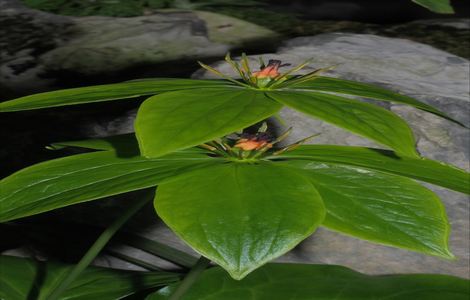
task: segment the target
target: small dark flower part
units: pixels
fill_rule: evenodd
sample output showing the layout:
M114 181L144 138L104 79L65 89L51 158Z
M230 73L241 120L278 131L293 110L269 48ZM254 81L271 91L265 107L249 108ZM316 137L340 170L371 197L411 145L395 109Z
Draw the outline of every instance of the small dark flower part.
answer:
M247 151L255 150L259 150L263 148L272 148L273 145L271 144L272 138L270 134L265 132L260 132L262 133L253 134L249 134L245 133L241 135L239 140L236 143L234 147L237 148Z
M290 64L284 64L279 60L269 60L268 65L263 68L262 67L260 71L254 72L253 71L252 76L258 78L275 78L279 76L280 75L279 70L279 68L284 66L288 66Z

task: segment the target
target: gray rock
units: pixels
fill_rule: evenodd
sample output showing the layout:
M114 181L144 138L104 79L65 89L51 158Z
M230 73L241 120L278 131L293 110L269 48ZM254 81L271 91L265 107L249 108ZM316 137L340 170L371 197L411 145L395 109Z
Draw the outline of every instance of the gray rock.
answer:
M113 72L138 65L148 63L152 64L169 61L217 56L224 54L233 47L240 46L247 42L274 37L274 33L268 30L253 24L233 18L207 12L170 10L157 13L153 15L129 18L93 17L74 18L74 26L78 34L66 44L47 53L41 58L51 70L69 70L85 74L95 74Z
M408 24L413 25L417 25L436 26L449 27L457 29L464 29L469 30L470 28L470 19L459 19L453 18L451 19L437 19L423 20L415 21Z
M73 23L69 17L54 15L33 10L24 7L19 1L11 0L0 1L0 89L2 92L2 98L8 96L6 90L14 94L16 89L25 90L36 90L42 88L51 84L53 80L40 77L44 72L44 66L39 62L39 57L45 53L67 42L68 37L71 33Z
M188 60L220 56L233 48L244 47L276 39L277 35L272 31L248 22L214 13L197 11L167 10L158 11L152 15L124 18L104 17L100 16L82 17L59 16L27 8L14 0L4 0L0 5L0 53L0 85L3 89L29 91L45 89L54 83L53 79L61 74L73 74L77 76L97 76L101 74L112 75L130 68L138 68L143 66L147 69L162 62Z
M376 84L406 94L436 107L467 124L470 122L469 105L469 61L426 45L407 40L388 38L370 35L333 33L309 37L303 37L290 40L275 53L263 55L266 59L279 59L287 63L298 64L310 58L315 58L312 66L303 70L307 72L317 68L340 64L337 68L327 75ZM341 264L363 272L375 274L392 273L442 273L470 277L469 261L469 199L465 195L435 187L431 187L442 199L446 207L452 229L450 244L454 254L459 258L455 261L447 261L412 252L374 244L348 237L322 228L279 261ZM419 151L426 157L447 162L468 170L469 166L469 135L467 130L433 115L402 105L386 103L382 105L397 113L409 122L415 133ZM375 146L372 142L320 121L312 119L289 109L285 109L280 113L289 126L293 126L294 130L290 138L291 143L314 133L322 133L311 143ZM233 74L228 66L222 62L211 65L226 73ZM200 71L193 76L199 78L213 76ZM257 67L257 57L250 57L253 69Z

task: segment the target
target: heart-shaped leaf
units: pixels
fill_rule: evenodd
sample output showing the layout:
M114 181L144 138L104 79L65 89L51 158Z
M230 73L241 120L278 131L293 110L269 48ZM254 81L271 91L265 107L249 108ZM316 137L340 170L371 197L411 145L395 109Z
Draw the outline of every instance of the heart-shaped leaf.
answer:
M222 162L221 160L210 158L203 154L190 151L186 153L177 153L156 159L149 159L137 156L131 157L122 157L114 151L103 151L76 155L52 160L31 166L1 180L0 207L0 222L2 222L39 213L82 202L154 186L190 170L205 167Z
M470 174L462 170L450 165L424 158L418 158L402 157L391 151L379 149L359 147L328 145L303 145L291 151L286 152L278 156L270 157L273 159L298 159L332 163L342 165L356 166L386 172L416 179L465 193L470 194Z
M60 299L74 300L113 300L122 299L126 297L148 289L160 287L176 282L179 278L178 274L166 272L140 272L119 270L96 267L87 267L82 273L68 288L63 294ZM63 278L71 271L74 266L51 262L41 262L26 258L7 256L0 256L0 299L11 300L23 300L27 299L44 300L48 299L48 295Z
M266 93L272 98L292 108L307 114L371 139L387 146L402 154L409 156L418 156L415 149L415 142L412 131L408 126L405 121L393 113L378 106L360 102L359 101L323 93L308 92L295 92L287 91L285 92L272 92Z
M245 280L239 281L233 280L220 268L213 268L206 271L198 279L179 300L239 300L244 299L261 300L381 300L467 300L470 292L470 284L468 280L446 275L429 275L425 274L373 276L366 275L341 266L327 265L272 264L268 264L249 275ZM147 297L146 300L167 300L178 284L174 284Z
M223 89L210 89L172 92L154 96L146 100L139 109L135 125L136 133L143 156L156 157L178 150L198 145L252 125L276 113L283 106L267 97L261 92L253 90L240 88L227 88Z
M60 90L36 94L7 101L0 103L0 112L6 112L37 109L44 108L98 102L138 97L139 96L152 95L164 92L191 89L209 88L225 86L233 86L229 82L221 80L212 80L168 79L162 78L160 79L137 80L113 84L101 85Z
M334 230L359 238L371 241L447 258L454 258L448 248L448 241L450 228L443 205L435 194L411 179L395 175L355 167L305 161L287 161L287 165L303 169L323 198L327 211L327 215L322 225Z
M296 173L293 169L274 165L268 162L258 164L230 163L192 172L176 181L160 184L155 200L155 207L158 214L171 229L198 252L225 268L233 278L240 279L261 265L287 252L312 233L323 220L325 212L321 198L309 180Z

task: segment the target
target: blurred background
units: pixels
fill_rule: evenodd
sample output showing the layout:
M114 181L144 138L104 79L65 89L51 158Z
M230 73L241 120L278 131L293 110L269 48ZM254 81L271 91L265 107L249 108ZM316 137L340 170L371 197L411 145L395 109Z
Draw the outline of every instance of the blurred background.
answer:
M0 101L51 90L117 82L146 77L174 77L183 78L205 76L199 70L197 60L217 64L229 50L235 57L242 52L252 55L280 56L295 64L300 58L319 57L320 62L346 65L336 75L380 84L410 94L447 112L468 123L468 106L461 101L468 100L468 60L470 56L470 0L451 0L454 14L444 7L444 13L434 12L409 0L183 0L0 0ZM127 100L42 110L0 114L0 162L0 179L36 162L71 154L78 150L47 150L44 146L57 141L81 139L130 132L136 109L143 99ZM344 263L368 272L439 272L468 277L469 263L468 246L468 204L462 204L463 198L441 190L439 194L449 200L448 211L456 227L452 240L460 263L445 262L400 250L393 251L386 247L353 242L349 239L320 232L317 238L310 239L287 259L297 261ZM67 261L76 261L104 225L115 217L125 203L112 198L104 202L83 204L0 226L0 252L16 248ZM427 127L428 132L416 130L421 151L430 157L468 168L469 134L429 117L387 106L402 112L415 128ZM158 230L146 229L150 236L161 236L185 250L190 251L160 224ZM364 144L341 132L331 131L337 143ZM381 269L381 259L392 261L391 269ZM311 125L327 132L332 129L316 123ZM151 222L138 228L154 228ZM49 240L42 239L43 232L48 232ZM148 211L151 220L155 213ZM298 116L290 116L295 123Z

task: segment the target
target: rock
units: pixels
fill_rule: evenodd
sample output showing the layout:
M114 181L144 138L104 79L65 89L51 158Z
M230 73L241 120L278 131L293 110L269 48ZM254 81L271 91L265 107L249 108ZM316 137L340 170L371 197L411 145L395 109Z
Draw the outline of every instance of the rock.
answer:
M195 59L223 56L230 49L271 41L278 36L272 31L250 23L230 17L208 12L173 10L163 10L151 15L126 18L118 18L97 16L85 17L74 17L60 16L26 8L13 0L5 0L2 4L0 12L1 27L0 44L2 46L0 54L0 85L13 91L21 88L22 92L45 89L55 82L52 78L67 75L71 77L80 77L93 76L96 82L102 81L104 76L113 76L128 69L141 67L151 74L173 74L167 70L150 70L162 62L190 60L193 65Z
M207 12L177 11L170 10L147 16L128 18L116 18L95 16L91 17L74 18L74 27L78 33L68 43L45 54L42 59L51 70L62 70L76 72L83 74L95 74L117 72L141 64L154 64L169 61L219 56L224 54L233 47L239 47L247 43L275 36L268 30L241 20Z
M301 20L294 18L282 18L280 13L278 18L271 17L272 22L267 22L261 23L268 27L279 31L287 36L312 36L325 33L339 32L344 33L352 33L371 34L390 37L402 38L430 45L437 48L468 59L470 58L470 19L459 19L455 18L449 19L434 19L422 20L404 23L384 24L379 24L349 21L315 20Z
M465 18L459 19L454 18L450 19L435 19L423 20L415 21L408 24L426 26L447 27L458 29L470 30L470 19L463 19Z
M376 84L405 94L432 105L467 124L470 124L469 103L469 64L467 60L429 46L406 40L369 35L332 33L289 40L277 52L263 55L266 59L277 59L296 65L310 58L314 59L313 65L303 71L308 72L320 67L340 64L329 76L333 76ZM337 264L348 266L359 271L375 274L392 273L443 273L466 277L470 277L469 262L470 235L469 199L465 195L435 187L431 187L442 199L446 207L452 229L450 244L454 254L458 257L458 261L447 261L408 251L373 244L322 229L303 242L294 250L279 260L283 261ZM419 151L426 157L447 162L468 170L469 166L469 135L467 130L433 115L406 106L387 103L381 105L399 114L408 121L415 133ZM289 126L295 127L289 142L295 141L315 133L322 133L312 142L322 144L340 144L370 146L376 146L371 142L321 121L312 119L289 109L283 109L281 115ZM228 66L222 62L211 65L224 73L233 74ZM200 71L193 76L206 78L213 76ZM250 57L253 69L257 67L257 57Z
M8 97L16 95L18 90L25 91L41 89L51 84L53 80L41 77L44 72L44 66L39 62L39 57L45 53L67 42L68 37L71 33L70 29L73 23L68 17L49 14L25 8L19 1L9 0L0 1L0 89L2 96L1 101Z
M421 20L408 23L395 25L384 27L379 27L366 33L370 33L392 37L403 38L426 44L465 58L470 59L470 19L453 19L437 19Z

